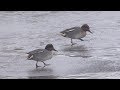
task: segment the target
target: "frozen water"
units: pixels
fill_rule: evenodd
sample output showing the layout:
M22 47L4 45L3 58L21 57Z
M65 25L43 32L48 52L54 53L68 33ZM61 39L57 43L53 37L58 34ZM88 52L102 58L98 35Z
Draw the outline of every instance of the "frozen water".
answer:
M20 78L33 79L38 79L47 78L45 79L64 78L68 79L71 78L77 79L82 79L86 78L88 79L92 78L99 79L109 78L113 79L119 79L120 77L120 29L119 31L120 25L120 12L118 11L8 11L1 11L0 14L0 79L9 78L7 79L12 78L16 79ZM50 60L46 61L46 63L52 64L49 66L44 68L40 68L36 69L35 66L36 61L32 61L26 60L27 54L26 56L26 52L28 52L32 50L40 48L44 48L47 43L52 43L54 46L59 52ZM62 37L59 33L61 31L67 28L73 27L76 26L80 26L86 23L91 27L91 32L92 30L93 34L89 34L83 39L86 40L82 42L79 40L73 40L75 41L73 42L78 43L72 47L71 47L70 43L70 39ZM42 63L38 64L42 65Z

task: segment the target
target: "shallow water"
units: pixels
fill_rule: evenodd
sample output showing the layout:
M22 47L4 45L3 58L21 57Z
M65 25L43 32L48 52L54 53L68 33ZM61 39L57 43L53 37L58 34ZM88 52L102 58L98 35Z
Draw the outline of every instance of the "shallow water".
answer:
M7 78L20 79L24 78L25 79L59 79L64 78L68 79L72 78L77 79L82 79L86 78L88 79L92 78L95 79L112 78L119 79L120 77L120 41L120 29L119 31L120 25L120 12L118 11L8 11L10 12L1 11L0 14L0 78L2 79ZM57 52L55 56L50 60L49 60L45 62L50 64L50 65L44 68L40 68L36 69L35 66L36 61L32 61L26 60L27 55L25 54L28 52L32 50L40 48L44 48L46 44L51 43L52 43L54 46L59 52ZM93 34L88 33L88 34L84 39L84 41L76 40L72 40L77 44L73 46L71 46L70 41L70 39L62 37L59 33L61 31L67 28L73 27L76 26L80 26L85 23L88 23L91 28L91 32L92 30ZM44 65L41 63L39 63L40 66Z

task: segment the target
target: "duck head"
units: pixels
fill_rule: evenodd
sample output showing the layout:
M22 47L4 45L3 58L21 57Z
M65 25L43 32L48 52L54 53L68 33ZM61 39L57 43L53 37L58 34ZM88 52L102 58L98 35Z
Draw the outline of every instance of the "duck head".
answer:
M81 26L81 29L85 31L87 31L91 33L93 32L90 31L90 27L86 24L85 24Z
M46 50L51 51L57 51L56 48L55 50L52 44L47 44L45 48Z

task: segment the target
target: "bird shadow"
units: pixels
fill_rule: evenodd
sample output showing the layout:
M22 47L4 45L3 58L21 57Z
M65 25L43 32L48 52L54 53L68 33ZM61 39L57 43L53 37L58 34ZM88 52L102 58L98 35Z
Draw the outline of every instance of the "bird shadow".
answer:
M36 68L28 71L28 75L29 73L28 78L31 79L48 79L55 78L57 77L53 75L53 70L51 68L45 67L44 68L40 67L38 68L36 70Z
M47 76L30 76L29 79L57 79L57 76L51 75Z
M51 72L53 70L51 68L45 67L40 67L36 68L32 70L31 70L28 72L34 73L38 73L47 72Z
M78 46L67 46L63 48L63 52L70 54L69 56L72 57L77 57L88 58L93 56L91 55L90 54L91 51L84 45L78 45L80 46L76 45Z

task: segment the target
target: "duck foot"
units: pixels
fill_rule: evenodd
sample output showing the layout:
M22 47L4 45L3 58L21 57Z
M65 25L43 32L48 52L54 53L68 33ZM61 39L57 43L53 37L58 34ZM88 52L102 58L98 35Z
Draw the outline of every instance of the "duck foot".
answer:
M44 65L45 66L49 66L51 64L46 64L46 63L42 61Z
M42 67L37 65L38 61L37 60L36 66L36 70L38 67Z
M73 43L72 38L71 40L71 46L75 45L77 43Z
M75 45L76 44L78 43L72 43L71 46Z
M85 41L84 40L80 38L81 41Z
M49 66L51 64L45 64L45 66Z
M40 66L36 66L36 70L38 67L42 67Z

